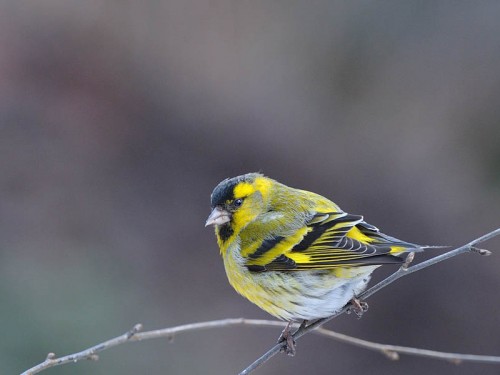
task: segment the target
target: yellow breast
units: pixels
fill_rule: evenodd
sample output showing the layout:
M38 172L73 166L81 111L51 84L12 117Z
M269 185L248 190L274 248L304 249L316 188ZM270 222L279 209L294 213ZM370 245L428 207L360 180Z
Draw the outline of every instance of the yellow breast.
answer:
M240 294L270 314L280 319L287 320L315 319L331 315L342 308L352 298L365 287L369 279L369 275L377 266L350 268L341 268L328 271L290 271L250 272L245 265L245 261L239 253L239 246L236 241L223 252L224 265L228 279L233 288Z

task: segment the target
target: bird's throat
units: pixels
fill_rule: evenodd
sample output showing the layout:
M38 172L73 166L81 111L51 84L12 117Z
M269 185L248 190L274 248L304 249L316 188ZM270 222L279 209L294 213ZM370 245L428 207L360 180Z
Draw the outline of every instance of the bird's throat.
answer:
M217 227L217 238L220 246L221 245L226 246L229 239L233 236L234 232L233 227L232 229L231 223L226 223L228 224L221 225Z

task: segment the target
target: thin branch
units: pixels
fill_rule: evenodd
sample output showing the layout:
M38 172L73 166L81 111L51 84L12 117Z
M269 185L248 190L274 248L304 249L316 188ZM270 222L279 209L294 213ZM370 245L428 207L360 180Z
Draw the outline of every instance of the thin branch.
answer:
M443 352L425 349L377 343L353 337L319 327L312 332L314 333L356 346L380 352L392 360L399 360L399 354L405 354L449 361L455 364L458 364L466 361L469 362L474 362L496 364L500 364L500 356L495 356L453 353Z
M49 368L69 363L75 363L82 360L98 360L97 353L128 342L160 338L165 338L172 340L176 334L201 330L245 325L263 327L284 327L287 322L266 320L234 318L188 324L174 327L143 332L139 332L142 327L141 323L137 324L127 333L94 346L80 352L57 358L54 353L49 353L45 361L25 371L20 375L30 375L38 373ZM399 359L399 353L452 361L454 363L460 363L464 361L473 362L500 364L500 356L491 356L442 352L401 346L382 344L360 339L322 328L317 328L312 333L363 348L380 352L390 359L395 360Z
M194 323L163 329L141 332L142 324L136 324L129 332L76 353L57 358L54 353L49 353L43 362L25 371L20 375L30 375L38 373L49 368L69 363L75 363L82 360L99 360L97 353L125 343L157 338L167 338L172 339L176 334L193 331L242 325L269 327L285 327L285 322L236 318ZM429 350L374 343L327 330L319 327L326 322L347 311L350 306L348 305L332 317L319 320L300 330L293 335L297 339L307 333L311 332L361 347L378 351L393 359L397 359L397 353L401 353L448 360L457 363L464 361L470 361L488 363L500 363L500 357L466 354L448 353ZM476 248L474 245L500 235L500 228L461 247L423 262L411 267L405 265L393 274L360 295L359 298L364 299L370 296L399 278L465 252L476 252L482 255L490 255L489 251ZM284 344L277 344L240 374L248 374L280 351Z
M57 358L54 353L49 353L46 358L45 361L23 372L21 375L33 375L49 368L69 363L75 363L82 360L99 360L97 353L128 342L139 341L157 338L167 338L172 340L175 335L180 333L240 325L266 326L264 327L275 326L281 327L286 323L277 321L264 321L239 318L235 318L187 324L169 328L140 332L142 329L142 324L137 324L129 331L119 336L103 342L82 351Z
M130 330L122 335L106 341L85 350L59 358L58 359L54 353L49 353L46 358L45 361L25 371L20 375L29 375L38 373L49 368L73 362L74 363L84 359L97 361L99 357L96 353L97 353L118 345L122 344L131 340L142 328L142 324L137 324Z
M500 235L500 228L498 228L458 248L432 258L413 266L409 267L406 263L394 273L374 286L360 294L358 298L363 300L369 297L398 279L448 259L464 253L471 252L477 253L481 255L488 255L492 254L488 250L478 249L475 245L483 242ZM254 362L242 371L239 375L245 375L249 374L282 350L284 347L285 343L278 343L271 348ZM318 320L294 333L293 337L296 341L305 334L319 327L334 318L346 312L350 309L351 305L350 303L335 314L329 317Z

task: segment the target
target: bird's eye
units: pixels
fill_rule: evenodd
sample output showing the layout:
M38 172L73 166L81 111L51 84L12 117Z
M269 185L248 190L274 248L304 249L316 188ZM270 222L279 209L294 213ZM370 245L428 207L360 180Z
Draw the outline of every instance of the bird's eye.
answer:
M242 205L243 201L243 199L235 199L233 203L235 207L240 207Z

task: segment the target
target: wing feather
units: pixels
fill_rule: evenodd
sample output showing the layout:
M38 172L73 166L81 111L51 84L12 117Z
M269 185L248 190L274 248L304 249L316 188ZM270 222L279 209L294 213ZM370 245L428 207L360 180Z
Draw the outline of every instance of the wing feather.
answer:
M278 237L273 241L265 241L258 251L254 252L247 262L247 266L249 270L258 272L280 270L314 270L333 269L339 267L377 265L404 262L398 255L410 251L419 251L422 247L383 234L376 227L365 222L362 216L338 212L326 213L322 212L311 217L303 228L299 229L294 235L286 238Z

